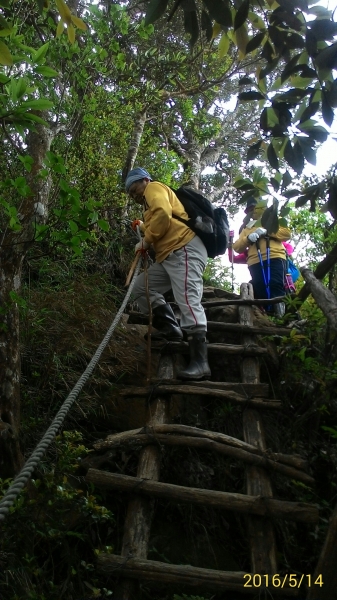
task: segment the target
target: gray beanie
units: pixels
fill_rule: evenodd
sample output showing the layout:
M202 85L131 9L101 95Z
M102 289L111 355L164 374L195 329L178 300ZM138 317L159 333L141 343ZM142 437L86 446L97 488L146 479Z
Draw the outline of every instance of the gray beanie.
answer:
M137 168L130 170L126 178L125 185L126 191L128 192L132 184L135 182L146 178L152 181L152 179L150 175L144 168L138 167Z

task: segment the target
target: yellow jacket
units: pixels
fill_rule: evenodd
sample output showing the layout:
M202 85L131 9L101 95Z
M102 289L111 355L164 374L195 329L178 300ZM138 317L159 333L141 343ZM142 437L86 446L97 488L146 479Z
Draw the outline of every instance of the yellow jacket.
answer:
M233 250L239 253L244 252L248 247L247 264L249 266L258 263L259 259L256 243L252 244L248 239L248 235L256 231L257 227L244 228L237 241L233 245ZM291 235L290 229L281 226L278 231L270 236L270 258L272 259L277 258L286 259L286 253L282 241L287 241ZM261 252L262 259L266 261L266 239L262 236L258 241Z
M156 260L159 264L172 252L184 246L195 237L195 233L188 227L176 219L172 218L172 213L186 220L189 218L182 204L178 199L174 192L167 186L159 182L149 182L144 193L146 204L145 202L144 222L142 229L144 233L144 240L148 243L153 245L156 255Z

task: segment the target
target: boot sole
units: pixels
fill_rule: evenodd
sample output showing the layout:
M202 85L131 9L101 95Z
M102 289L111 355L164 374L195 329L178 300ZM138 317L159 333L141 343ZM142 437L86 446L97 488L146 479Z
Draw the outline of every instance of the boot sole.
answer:
M177 377L178 379L196 381L202 380L202 379L211 377L211 372L210 372L197 376L183 376L179 374L177 374Z

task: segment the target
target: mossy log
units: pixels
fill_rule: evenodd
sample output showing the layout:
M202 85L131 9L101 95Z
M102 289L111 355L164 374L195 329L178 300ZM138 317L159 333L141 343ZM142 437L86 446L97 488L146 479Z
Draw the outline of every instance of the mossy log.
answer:
M306 503L284 501L271 498L224 492L179 486L120 474L105 472L90 468L86 476L86 481L93 483L98 487L108 489L114 489L139 495L146 495L152 497L162 498L173 502L188 503L243 513L264 516L268 515L283 519L311 523L317 523L319 515L317 507Z
M256 573L275 573L277 568L277 551L273 524L271 520L250 514L247 520L248 528L248 537L250 550L251 570ZM262 451L266 451L266 446L263 431L263 425L262 418L257 411L250 408L243 412L243 432L245 441ZM254 465L246 466L246 485L248 494L265 497L272 497L272 489L269 474L261 467ZM241 382L258 384L260 380L260 365L258 359L254 357L248 357L241 360ZM251 306L243 305L238 308L240 324L250 327L253 323L253 310ZM254 298L252 284L242 284L240 290L240 298L245 301ZM243 338L244 343L250 344L254 338L250 335L246 334Z
M266 457L251 453L239 448L235 448L229 445L217 442L211 439L180 435L167 435L152 432L154 433L145 433L133 435L123 440L109 440L109 449L128 446L142 446L155 443L161 445L176 446L192 448L192 447L202 451L206 451L215 452L245 463L262 467L279 473L292 479L298 480L310 485L314 485L314 479L309 475L304 472L274 461Z
M97 570L109 576L135 578L147 583L161 584L167 586L173 586L177 590L186 587L193 591L204 591L219 592L232 591L256 595L257 587L244 587L244 583L249 583L248 574L243 572L230 572L199 568L188 565L174 565L157 561L136 559L131 557L127 559L117 555L101 553L97 559ZM272 596L294 597L299 596L299 590L286 586L282 588L272 587ZM266 589L261 586L257 589L260 593Z
M164 424L141 428L109 435L105 440L100 440L93 444L94 449L98 451L106 450L115 445L115 441L118 445L134 436L140 434L147 434L154 435L162 433L184 434L190 436L206 438L222 444L226 444L267 458L293 467L300 470L307 471L308 467L308 462L298 455L291 455L279 453L275 453L268 450L263 451L258 448L239 439L219 432L210 431L190 426L178 424Z
M209 380L196 381L190 380L188 385L212 389L212 388L216 389L236 392L247 397L252 397L256 398L259 397L268 398L269 392L269 385L264 383L257 384L236 382L208 381ZM168 383L153 377L150 383L153 385L157 385L161 383ZM175 379L170 381L170 385L182 385L182 380Z
M200 386L169 384L160 384L152 387L142 387L132 386L125 388L118 388L118 393L123 396L153 396L153 394L183 394L205 396L212 398L222 398L234 403L241 404L244 408L250 406L262 409L281 409L281 402L272 399L268 400L264 400L252 398L248 398L244 396L240 395L235 392L218 389L198 387Z
M245 325L238 323L229 323L213 321L208 321L207 324L208 331L223 331L237 333L253 335L278 336L289 336L291 332L291 328L279 327L265 326L267 327L261 327L249 325Z

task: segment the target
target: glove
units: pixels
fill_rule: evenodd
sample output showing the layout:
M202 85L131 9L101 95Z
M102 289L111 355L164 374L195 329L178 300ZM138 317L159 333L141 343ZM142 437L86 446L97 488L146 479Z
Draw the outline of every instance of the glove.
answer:
M260 236L258 237L262 237L266 235L267 234L267 230L261 227L259 227L254 231Z
M265 235L267 232L267 230L263 228L257 228L256 230L247 236L247 238L251 243L255 243L260 237Z
M136 219L132 222L131 226L133 230L133 231L137 231L137 226L139 226L140 227L143 223L144 222L138 219Z
M135 253L140 252L145 252L150 246L149 242L148 244L143 238L142 240L138 242L135 246Z

